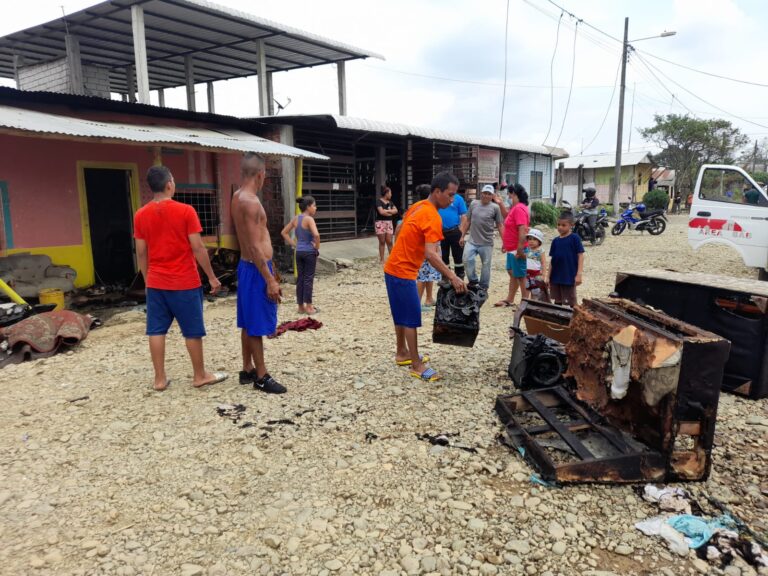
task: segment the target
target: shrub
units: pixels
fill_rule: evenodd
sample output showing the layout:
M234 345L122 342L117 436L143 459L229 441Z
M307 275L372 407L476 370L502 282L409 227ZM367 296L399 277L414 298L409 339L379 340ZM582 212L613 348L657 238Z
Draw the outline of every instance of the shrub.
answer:
M544 225L552 227L556 227L559 210L550 203L539 201L532 202L530 207L531 215L531 225Z
M657 210L669 208L669 195L663 190L655 189L648 192L644 195L642 200L648 209Z

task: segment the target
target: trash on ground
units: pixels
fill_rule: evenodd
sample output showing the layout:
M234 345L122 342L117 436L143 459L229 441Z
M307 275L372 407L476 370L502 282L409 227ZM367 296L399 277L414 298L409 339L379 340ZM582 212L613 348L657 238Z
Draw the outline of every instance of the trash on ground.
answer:
M219 404L216 408L218 415L231 421L237 425L246 411L246 406L242 404Z

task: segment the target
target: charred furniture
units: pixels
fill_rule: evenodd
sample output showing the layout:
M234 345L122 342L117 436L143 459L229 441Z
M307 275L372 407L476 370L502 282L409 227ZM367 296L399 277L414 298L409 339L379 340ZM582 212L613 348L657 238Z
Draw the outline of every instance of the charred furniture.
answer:
M731 342L731 349L722 384L723 389L755 399L768 397L768 282L698 273L682 273L665 270L651 270L637 273L620 272L617 276L615 289L618 296L662 310L673 317L715 333Z
M508 438L542 474L545 479L560 482L620 482L704 480L709 474L721 379L730 344L718 336L626 300L585 300L575 308L569 326L570 336L566 346L568 365L566 385L497 397L496 408ZM549 310L538 303L534 306L542 319L557 322L564 320L558 306Z

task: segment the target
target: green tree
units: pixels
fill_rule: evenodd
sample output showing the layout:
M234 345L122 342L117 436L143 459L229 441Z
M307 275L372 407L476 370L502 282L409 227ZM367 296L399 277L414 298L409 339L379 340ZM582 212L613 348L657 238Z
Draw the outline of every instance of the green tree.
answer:
M727 120L717 119L704 120L676 114L654 115L655 125L638 130L643 138L654 143L663 150L653 158L659 164L675 170L677 187L685 194L693 189L697 173L700 166L707 163L734 164L736 160L736 154L748 143L748 138Z

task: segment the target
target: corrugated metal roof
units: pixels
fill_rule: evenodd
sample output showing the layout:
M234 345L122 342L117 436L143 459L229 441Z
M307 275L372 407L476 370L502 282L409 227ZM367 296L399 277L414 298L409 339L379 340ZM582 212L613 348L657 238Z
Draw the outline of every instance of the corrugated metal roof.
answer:
M585 169L603 168L615 166L615 153L609 153L607 154L576 156L570 157L563 161L565 169L576 169L582 163ZM622 153L622 166L631 166L644 163L648 164L652 164L651 155L651 151L638 151L634 152L626 152Z
M218 130L173 126L117 124L51 114L0 105L0 131L15 131L62 135L86 139L94 138L100 141L129 142L153 145L165 145L190 146L213 150L225 150L241 152L253 152L266 155L323 160L328 160L325 156L268 140L242 131L229 128Z
M98 65L109 69L112 92L127 92L125 68L134 64L131 12L131 5L143 6L150 86L153 89L185 85L184 55L193 55L195 79L197 83L255 75L257 59L257 41L264 40L267 71L278 71L313 66L354 59L371 57L383 59L379 54L204 0L108 0L96 5L55 20L0 38L0 77L14 78L14 55L23 56L26 66L63 58L66 54L65 37L67 30L79 39L81 58L85 64Z
M547 155L557 158L567 157L568 153L564 149L497 139L480 137L427 128L347 116L329 114L327 115L301 115L270 117L262 117L257 119L277 123L283 122L289 123L292 118L298 119L325 118L333 121L338 128L358 131L405 136L418 137L427 139L511 150Z

